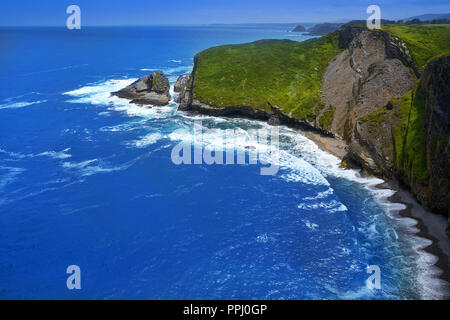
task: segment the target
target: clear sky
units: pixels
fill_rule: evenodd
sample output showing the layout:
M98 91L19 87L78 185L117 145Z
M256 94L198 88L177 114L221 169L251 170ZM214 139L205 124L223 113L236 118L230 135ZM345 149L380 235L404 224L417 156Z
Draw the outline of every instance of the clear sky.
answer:
M332 0L182 0L41 0L0 0L0 26L64 26L67 18L66 9L70 4L75 4L81 7L82 25L145 25L176 24L245 23L274 23L342 21L367 18L366 9L371 4L380 5L382 18L396 20L427 13L450 13L450 1L446 0L356 0L350 1Z

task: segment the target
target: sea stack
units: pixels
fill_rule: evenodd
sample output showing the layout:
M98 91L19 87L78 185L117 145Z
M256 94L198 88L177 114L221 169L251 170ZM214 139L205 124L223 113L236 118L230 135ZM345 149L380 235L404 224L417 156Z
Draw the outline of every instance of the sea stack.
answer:
M305 27L301 25L297 25L292 31L293 32L306 32L306 28Z
M162 71L158 71L139 79L130 85L112 94L121 98L130 99L132 103L143 105L147 105L160 106L167 105L170 99L170 87L168 79Z

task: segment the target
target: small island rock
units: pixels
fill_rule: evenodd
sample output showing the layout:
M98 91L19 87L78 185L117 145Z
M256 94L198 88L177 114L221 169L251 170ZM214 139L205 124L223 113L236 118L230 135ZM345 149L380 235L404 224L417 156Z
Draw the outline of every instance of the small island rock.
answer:
M131 103L146 105L162 106L168 104L170 97L169 91L170 87L168 79L162 71L158 71L149 75L142 77L130 85L112 94L122 98L131 99Z
M296 26L292 31L293 32L306 32L306 28L304 26L300 25Z

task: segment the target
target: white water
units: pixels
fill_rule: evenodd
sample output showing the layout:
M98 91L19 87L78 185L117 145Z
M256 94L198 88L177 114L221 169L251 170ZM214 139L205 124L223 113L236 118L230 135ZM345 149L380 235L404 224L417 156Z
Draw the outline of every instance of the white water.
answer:
M401 217L398 213L407 207L400 203L393 203L387 200L396 192L393 190L376 188L385 181L377 178L361 176L359 170L351 170L341 168L339 159L333 155L320 149L315 143L298 131L285 127L280 127L280 136L288 137L292 143L288 150L281 150L278 159L271 159L279 164L281 177L287 181L295 181L318 185L327 187L326 191L318 193L316 197L305 197L299 205L301 209L313 210L320 206L326 208L335 213L344 213L348 210L345 205L337 201L322 201L318 203L312 200L325 199L334 192L327 180L328 177L341 178L358 183L369 191L380 205L388 218L392 221L396 228L393 232L397 240L402 242L408 247L413 249L417 267L416 275L421 297L425 299L438 299L443 297L443 289L447 286L446 282L437 277L442 271L436 267L437 257L422 250L431 244L431 240L415 236L418 231L416 219ZM154 108L141 107L109 94L132 83L135 79L124 79L120 80L110 80L86 86L64 93L74 98L69 102L78 103L88 103L105 108L109 111L121 112L131 117L137 116L147 119L165 119L173 117L177 125L172 133L164 134L157 132L152 132L128 143L128 147L144 148L164 139L174 142L181 141L194 141L192 130L192 120L199 120L212 121L217 124L225 122L231 122L236 124L243 123L258 127L260 132L270 133L271 126L263 122L241 119L228 119L203 116L194 117L181 113L176 112L177 105L172 97L169 106ZM232 137L228 137L223 140L223 129L213 128L203 135L202 143L204 148L212 148L220 146L245 149L249 147L263 154L268 151L268 147L251 138L245 130L237 129ZM80 170L82 176L90 175L95 173L120 170L131 164L125 164L120 167L111 168L97 158L78 163L64 162L64 168ZM117 132L130 130L134 130L140 127L141 121L126 123L112 127L101 128L105 131ZM363 287L361 292L342 293L342 297L351 299L360 297L367 293ZM182 71L187 72L189 68L182 67L168 69L169 75ZM312 230L318 229L318 225L305 220L305 225ZM258 241L267 241L267 235L258 236ZM374 224L369 231L376 232ZM143 71L153 71L157 70L144 68ZM108 112L103 111L99 113L107 116ZM175 96L171 87L171 96ZM174 116L181 117L182 121Z

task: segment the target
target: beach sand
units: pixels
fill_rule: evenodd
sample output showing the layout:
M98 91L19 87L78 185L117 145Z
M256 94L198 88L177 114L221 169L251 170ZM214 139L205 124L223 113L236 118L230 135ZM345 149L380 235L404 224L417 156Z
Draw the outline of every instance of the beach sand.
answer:
M443 288L446 294L445 298L450 299L450 238L446 235L447 219L444 215L433 213L422 206L413 196L408 190L401 188L397 182L392 180L379 184L376 188L393 190L397 192L387 200L394 203L403 203L407 208L399 212L400 217L414 218L417 222L416 228L420 231L410 234L412 235L428 239L432 241L431 245L421 249L437 257L437 261L435 265L443 272L439 275L439 279L446 281L448 284L447 288ZM326 136L313 132L304 132L305 136L317 144L319 148L332 154L343 160L347 152L347 144L340 139Z

